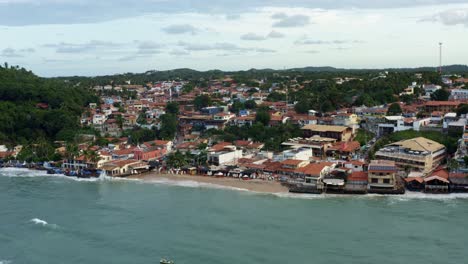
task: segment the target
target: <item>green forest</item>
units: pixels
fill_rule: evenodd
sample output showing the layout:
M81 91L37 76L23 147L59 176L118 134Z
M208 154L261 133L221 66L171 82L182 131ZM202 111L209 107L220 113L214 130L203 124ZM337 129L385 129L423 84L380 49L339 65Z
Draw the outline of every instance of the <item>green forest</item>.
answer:
M98 98L90 91L84 88L76 87L65 81L56 79L46 79L37 76L23 68L15 67L11 67L6 64L0 67L0 142L7 145L20 144L24 144L40 142L52 142L56 140L73 140L76 133L80 132L79 119L82 112L85 106L92 102L98 103Z

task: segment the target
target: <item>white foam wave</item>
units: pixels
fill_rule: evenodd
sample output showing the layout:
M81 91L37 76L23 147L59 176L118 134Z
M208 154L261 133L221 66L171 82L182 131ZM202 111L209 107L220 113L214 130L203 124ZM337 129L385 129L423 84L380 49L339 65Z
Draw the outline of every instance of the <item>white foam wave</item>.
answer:
M0 260L0 264L11 264L12 262L13 261L7 260Z
M102 175L97 178L86 178L70 177L63 174L49 174L45 171L27 169L23 168L0 168L0 176L11 177L20 177L27 178L40 177L61 178L81 182L88 182L111 181L138 181L135 179L119 178Z
M464 199L468 199L468 193L462 193L440 194L431 194L419 192L407 192L402 195L388 195L376 194L354 195L328 194L304 194L284 192L282 193L273 193L273 195L282 198L305 199L317 199L336 198L340 198L347 199L345 198L360 199L389 199L392 201L411 201L416 199L425 200L445 200Z
M167 185L173 186L177 186L191 188L202 188L221 189L238 191L249 192L249 190L242 188L233 187L216 184L200 182L188 180L173 180L166 178L162 178L158 179L141 181L143 183L149 183Z
M30 222L36 225L42 226L45 227L49 227L54 228L54 229L58 227L56 224L50 224L46 221L38 218L34 218L30 220Z

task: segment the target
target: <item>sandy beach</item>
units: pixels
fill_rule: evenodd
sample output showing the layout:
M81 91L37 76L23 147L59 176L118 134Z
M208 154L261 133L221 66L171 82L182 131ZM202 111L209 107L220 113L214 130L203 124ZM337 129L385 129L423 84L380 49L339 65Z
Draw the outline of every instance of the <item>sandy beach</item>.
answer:
M275 181L257 180L243 180L236 178L219 178L207 176L177 175L173 174L162 174L154 172L139 175L135 175L128 178L139 179L145 181L159 180L164 179L176 181L195 181L193 182L212 184L227 187L242 189L262 193L281 193L288 192L288 189L280 184L281 183Z

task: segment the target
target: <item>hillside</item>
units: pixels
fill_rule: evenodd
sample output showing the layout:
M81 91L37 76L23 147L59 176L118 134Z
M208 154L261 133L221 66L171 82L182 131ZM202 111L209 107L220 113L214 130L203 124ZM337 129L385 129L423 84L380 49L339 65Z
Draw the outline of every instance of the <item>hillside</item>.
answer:
M82 88L74 87L63 81L52 79L41 78L23 68L6 66L0 68L0 119L0 144L25 144L37 142L51 142L55 140L72 140L79 127L79 118L84 107L91 102L98 102L98 98L91 92Z

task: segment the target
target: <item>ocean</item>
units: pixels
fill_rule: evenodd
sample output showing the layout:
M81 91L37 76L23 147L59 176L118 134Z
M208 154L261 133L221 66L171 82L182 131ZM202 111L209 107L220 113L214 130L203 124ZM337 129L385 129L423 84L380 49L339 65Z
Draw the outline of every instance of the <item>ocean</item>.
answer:
M58 176L47 176L43 172L18 169L0 169L0 264L35 264L122 263L142 264L157 263L164 256L180 264L301 263L343 263L369 264L396 263L426 264L431 263L468 263L468 251L466 247L468 240L468 195L463 194L441 195L408 194L401 196L381 196L377 195L355 196L272 194L261 194L187 182L165 182L145 183L133 180L117 180L107 179L81 180Z

